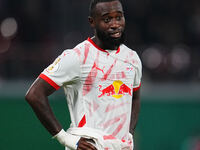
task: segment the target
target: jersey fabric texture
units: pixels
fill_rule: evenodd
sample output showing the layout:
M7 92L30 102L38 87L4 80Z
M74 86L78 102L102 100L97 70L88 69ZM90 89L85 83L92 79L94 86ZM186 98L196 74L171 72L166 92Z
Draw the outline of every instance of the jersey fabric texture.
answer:
M63 87L65 92L72 122L72 127L87 127L99 130L107 134L104 139L108 138L109 139L116 138L126 142L129 136L129 129L131 113L132 97L135 91L139 88L141 83L142 69L141 62L136 52L130 49L122 43L117 50L104 50L100 48L89 38L88 39L79 44L73 49L66 50L48 67L38 76L43 79L56 89Z

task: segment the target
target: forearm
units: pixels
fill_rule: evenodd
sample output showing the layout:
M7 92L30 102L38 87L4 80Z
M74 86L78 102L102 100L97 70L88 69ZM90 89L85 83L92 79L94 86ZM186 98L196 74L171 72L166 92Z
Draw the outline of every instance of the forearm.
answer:
M37 117L43 125L49 132L52 135L54 135L58 133L62 128L60 124L57 120L55 116L52 111L48 102L48 98L46 97L42 97L40 98L36 99L38 100L28 101L28 102L32 108L35 113Z
M134 91L132 99L132 108L131 115L130 128L130 132L133 136L134 135L134 131L136 127L139 115L140 107L140 89L136 90L138 91Z
M140 108L140 100L139 99L137 100L135 99L132 103L132 110L131 117L130 128L130 132L133 136L134 135L134 131L136 127L138 120Z
M50 95L56 90L52 87L42 79L38 78L33 84L28 91L25 98L32 108L35 113L37 117L44 126L49 132L52 135L54 135L58 133L62 128L61 126L55 117L49 104L48 97Z
M68 133L65 132L62 128L60 124L57 120L49 104L48 96L52 94L55 90L55 89L43 80L38 78L33 84L28 91L25 98L32 108L35 113L37 117L43 125L49 132L52 136L58 140L61 144L70 148L71 149L77 149L77 144L80 138L79 136L72 135Z

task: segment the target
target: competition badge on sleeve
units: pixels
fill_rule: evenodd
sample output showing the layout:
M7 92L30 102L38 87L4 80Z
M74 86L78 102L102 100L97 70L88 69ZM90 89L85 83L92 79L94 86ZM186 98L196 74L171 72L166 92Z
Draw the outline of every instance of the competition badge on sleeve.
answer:
M49 73L53 73L57 71L59 67L59 63L61 59L59 56L49 67L47 67L46 71Z

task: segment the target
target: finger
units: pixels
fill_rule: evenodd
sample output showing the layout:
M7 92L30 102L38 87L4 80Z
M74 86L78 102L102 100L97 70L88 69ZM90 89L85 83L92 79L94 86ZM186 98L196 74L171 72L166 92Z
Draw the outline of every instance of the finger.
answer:
M90 143L96 144L95 143L93 139L86 139L86 141L88 141Z
M84 145L82 144L78 146L77 150L97 150L94 146L90 145Z
M78 148L85 150L97 150L94 146L89 143L85 142L81 143L78 145Z
M88 143L88 139L83 138L81 139L80 140L78 144L78 149L83 150L98 150L95 148L96 147L92 145L92 144ZM92 140L89 140L89 143L91 141L93 143L95 142Z

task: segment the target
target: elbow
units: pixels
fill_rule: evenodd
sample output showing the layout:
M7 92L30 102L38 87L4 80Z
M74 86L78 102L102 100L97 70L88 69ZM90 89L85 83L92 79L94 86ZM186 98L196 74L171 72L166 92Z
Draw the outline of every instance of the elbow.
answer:
M30 104L37 102L38 99L37 96L38 95L36 89L32 88L28 90L25 96L25 100Z
M25 96L25 100L28 102L32 101L31 97L32 97L30 93L30 91L28 91Z

